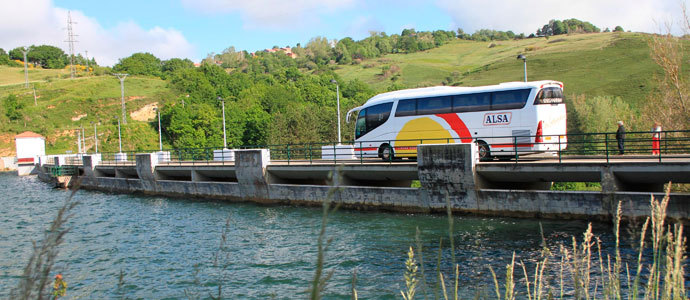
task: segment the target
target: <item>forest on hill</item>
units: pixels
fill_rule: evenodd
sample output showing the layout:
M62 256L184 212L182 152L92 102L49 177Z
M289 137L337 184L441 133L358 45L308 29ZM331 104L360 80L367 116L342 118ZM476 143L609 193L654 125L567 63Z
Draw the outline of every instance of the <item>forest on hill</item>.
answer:
M94 67L79 71L76 79L67 81L65 72L47 73L51 67L64 69L67 56L52 49L41 55L40 45L30 49L37 55L26 59L33 64L34 90L38 90L38 100L20 84L6 84L3 80L20 80L16 49L6 52L0 49L0 70L0 132L12 133L30 130L49 136L49 151L76 150L74 130L95 125L99 127L100 151L117 151L117 118L119 114L119 81L112 76L98 76L117 72L131 74L126 80L129 113L154 105L160 108L165 147L180 148L215 147L223 146L221 104L224 100L229 146L324 142L336 140L336 82L340 92L341 114L361 104L377 93L399 89L438 85L474 86L522 80L522 62L515 59L516 54L525 54L528 58L529 80L553 79L564 82L568 99L569 133L615 131L615 120L626 120L633 129L646 130L652 120L662 118L667 127L688 126L687 122L670 122L677 117L670 108L668 116L650 115L649 106L662 98L672 107L674 94L667 91L685 88L686 68L679 68L675 77L668 75L663 56L671 54L682 57L687 41L682 38L623 32L622 28L601 30L590 23L571 19L551 21L528 36L507 31L481 30L468 35L461 30L420 32L408 28L399 34L372 33L370 37L357 41L348 37L334 42L318 36L306 44L251 53L230 47L218 54L210 54L197 68L191 60L177 58L162 60L149 53L137 53L122 59L111 68L98 66L93 58L79 61ZM127 150L157 149L157 121L150 117L142 120L133 120L124 128L123 141ZM353 140L353 124L343 124L343 140ZM0 139L0 148L9 144Z

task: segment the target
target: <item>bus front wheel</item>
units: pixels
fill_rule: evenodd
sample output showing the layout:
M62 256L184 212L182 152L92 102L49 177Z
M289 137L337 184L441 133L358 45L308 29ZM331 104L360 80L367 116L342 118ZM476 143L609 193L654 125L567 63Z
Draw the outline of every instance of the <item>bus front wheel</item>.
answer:
M479 141L478 144L478 153L480 161L485 161L490 160L492 159L490 151L490 149L487 143L483 141Z
M393 148L388 144L383 144L382 146L381 144L379 151L379 155L382 159L384 161L391 161L394 159L394 155Z

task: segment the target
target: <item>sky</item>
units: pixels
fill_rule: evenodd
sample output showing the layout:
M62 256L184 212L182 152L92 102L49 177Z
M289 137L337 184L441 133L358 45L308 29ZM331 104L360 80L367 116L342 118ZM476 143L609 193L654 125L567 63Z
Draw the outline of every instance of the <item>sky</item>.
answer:
M8 51L18 46L47 44L59 47L68 52L67 29L68 11L71 16L76 37L75 52L96 60L101 65L114 65L121 59L137 52L149 52L162 59L177 57L199 61L211 53L220 53L228 47L252 52L278 46L306 45L312 37L322 36L331 40L349 37L358 40L365 38L373 31L399 34L404 28L413 28L418 31L453 30L461 28L469 34L482 28L531 34L550 20L574 18L590 22L603 29L620 25L627 31L657 33L666 31L666 24L671 23L675 34L679 33L682 18L681 7L686 0L481 0L246 0L125 0L111 1L89 0L0 0L0 47Z

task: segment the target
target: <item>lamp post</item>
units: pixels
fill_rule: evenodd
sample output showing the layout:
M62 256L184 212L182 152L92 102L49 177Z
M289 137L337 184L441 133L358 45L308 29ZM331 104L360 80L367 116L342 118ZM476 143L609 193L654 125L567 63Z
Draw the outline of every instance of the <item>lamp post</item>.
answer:
M118 123L118 131L119 147L119 153L122 153L122 149L121 134L121 130L120 121L121 120L117 119Z
M161 124L160 113L160 109L156 107L157 108L153 108L157 111L158 119L158 124L159 142L159 149L162 153L162 137Z
M94 136L95 150L96 155L98 152L98 147L97 130L97 123L94 123Z
M85 154L86 152L87 154L87 150L85 140L85 130L83 126L81 128L82 136L81 134L82 138L82 148Z
M81 132L78 128L77 131L77 137L78 153L80 154L82 153L82 149L81 136Z
M221 101L222 105L222 110L223 128L223 134L224 148L222 149L227 149L226 130L224 107L224 99L220 97L216 98Z
M517 59L522 59L524 63L524 81L527 82L527 76L526 65L526 61L527 59L525 55L521 54L520 53L517 57Z
M332 79L331 82L336 84L337 104L337 120L338 124L337 125L338 145L342 144L341 143L341 125L340 114L339 95L339 86L338 82L334 79Z

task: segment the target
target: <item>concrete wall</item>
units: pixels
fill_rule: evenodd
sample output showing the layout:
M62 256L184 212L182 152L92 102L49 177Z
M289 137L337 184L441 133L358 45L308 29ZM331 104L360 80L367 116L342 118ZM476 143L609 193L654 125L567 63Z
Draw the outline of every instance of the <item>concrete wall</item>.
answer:
M84 172L81 183L82 188L124 193L138 193L182 197L210 198L231 201L249 201L259 203L302 205L321 205L326 198L347 208L369 210L383 210L403 212L424 212L445 213L448 201L454 213L463 213L495 216L592 219L597 220L609 220L614 216L617 203L622 201L624 217L639 218L649 215L650 193L632 192L618 192L614 193L484 189L480 187L482 179L477 177L474 171L477 157L473 146L455 145L419 145L418 169L421 188L354 186L343 185L339 186L285 184L273 179L266 168L270 160L269 150L241 150L236 152L236 166L237 182L190 181L167 180L156 175L157 160L155 154L137 154L136 159L137 178L101 177L95 167L98 162L86 155L83 160ZM685 221L690 220L690 195L673 195L668 210L668 216ZM664 195L656 194L660 200Z
M0 157L0 170L17 170L17 161L16 157L12 156L13 157Z

